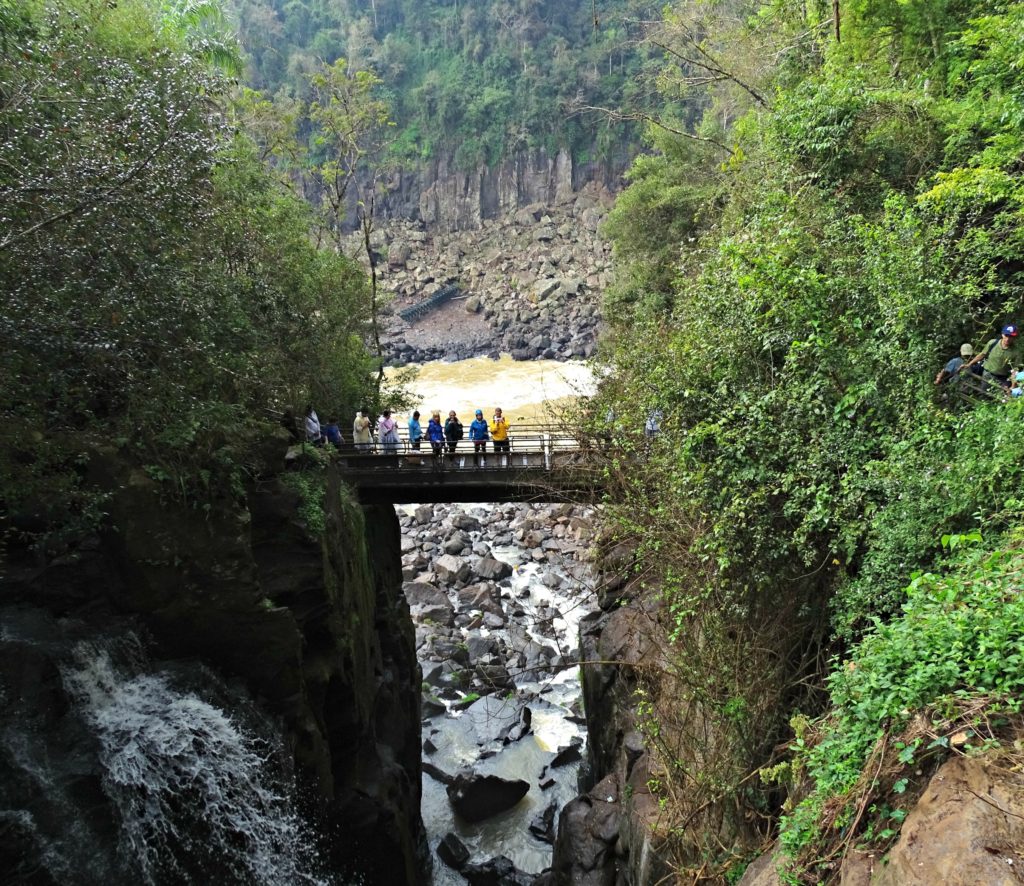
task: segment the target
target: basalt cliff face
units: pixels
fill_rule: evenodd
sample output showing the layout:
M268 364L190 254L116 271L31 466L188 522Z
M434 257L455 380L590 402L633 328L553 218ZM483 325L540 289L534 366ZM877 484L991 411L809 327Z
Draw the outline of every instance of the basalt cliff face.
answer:
M277 728L298 796L296 807L311 824L325 869L358 875L367 884L423 883L427 869L420 812L420 676L408 607L402 598L399 526L392 508L362 508L348 501L335 474L326 471L325 529L311 533L301 518L304 502L294 483L272 470L247 490L246 506L227 502L206 508L170 500L161 485L114 453L94 453L91 468L94 479L111 492L108 526L41 569L26 552L13 551L0 590L5 613L45 610L48 618L82 621L105 630L126 619L161 661L192 661L242 691ZM24 654L0 657L0 685L7 703L25 710L42 710L40 721L61 723L71 705L59 674L60 662L41 662L28 671L51 675L47 680L25 679ZM91 809L106 809L103 789L91 793ZM16 854L6 861L30 870L34 861ZM26 827L39 825L27 804ZM115 822L118 814L107 810L100 817ZM31 697L45 686L48 700ZM36 837L19 845L28 853Z
M617 191L631 158L625 154L620 158L606 163L578 163L565 148L552 155L543 149L517 152L495 167L481 166L472 170L458 169L450 155L443 154L416 167L396 170L384 183L378 198L377 211L382 219L407 219L421 223L430 231L448 232L479 229L485 221L496 219L530 205L549 205L565 202L586 185L594 183Z

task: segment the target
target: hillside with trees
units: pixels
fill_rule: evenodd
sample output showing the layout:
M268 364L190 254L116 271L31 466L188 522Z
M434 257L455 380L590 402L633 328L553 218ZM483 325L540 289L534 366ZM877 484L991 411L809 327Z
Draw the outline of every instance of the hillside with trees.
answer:
M925 0L908 3L748 3L672 4L650 38L667 49L662 76L665 105L605 230L615 244L619 278L607 297L606 381L593 413L596 432L634 437L635 456L621 455L607 466L618 536L638 549L638 583L662 599L661 641L668 666L645 676L642 708L648 739L660 749L660 796L680 872L734 881L761 842L780 834L786 883L832 882L851 846L887 851L927 777L945 755L1004 747L1012 769L1024 678L1020 586L1024 467L1023 401L1006 393L968 405L932 379L966 341L979 352L1024 315L1022 6ZM672 111L683 91L699 93L703 114L694 122ZM649 446L640 429L655 410L661 413L661 432Z
M236 493L248 468L253 441L274 409L300 408L308 399L346 413L375 393L372 362L365 344L372 315L363 269L333 249L316 248L314 212L265 166L256 142L244 130L232 99L238 54L206 9L192 4L152 4L149 0L38 2L0 5L2 122L0 208L5 223L0 238L0 314L3 320L0 470L0 501L20 546L103 520L102 496L89 479L91 457L114 446L172 494L201 504Z
M441 153L452 155L459 169L493 164L524 148L569 149L577 162L621 160L638 138L632 123L578 108L597 106L613 109L629 107L651 87L643 73L651 53L635 44L643 22L656 16L659 5L641 0L385 0L343 0L331 3L309 0L231 0L231 14L248 57L247 78L253 87L270 96L306 98L310 75L344 57L351 71L371 70L382 82L380 97L390 105L396 126L394 154L402 162L427 160Z

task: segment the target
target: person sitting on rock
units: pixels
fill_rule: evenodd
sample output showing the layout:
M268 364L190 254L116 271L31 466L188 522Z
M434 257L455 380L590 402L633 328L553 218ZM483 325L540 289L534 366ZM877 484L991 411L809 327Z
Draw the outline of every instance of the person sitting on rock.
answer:
M490 425L490 431L493 442L493 448L496 453L510 452L509 427L507 420L504 418L501 407L496 407Z
M455 411L451 410L444 427L444 435L448 442L448 449L449 453L455 453L458 442L464 437L464 431L462 423L459 420Z
M475 420L470 424L469 435L469 439L472 441L475 461L479 465L484 463L483 457L486 452L486 444L489 438L488 425L484 419L482 410L477 409L475 413Z

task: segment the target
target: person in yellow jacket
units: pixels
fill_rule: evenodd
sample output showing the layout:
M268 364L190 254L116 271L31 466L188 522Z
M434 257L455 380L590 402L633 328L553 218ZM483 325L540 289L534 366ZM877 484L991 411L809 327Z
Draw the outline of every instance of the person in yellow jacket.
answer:
M510 451L509 431L509 426L507 421L503 416L501 408L496 407L490 425L490 433L493 443L494 451L497 453Z

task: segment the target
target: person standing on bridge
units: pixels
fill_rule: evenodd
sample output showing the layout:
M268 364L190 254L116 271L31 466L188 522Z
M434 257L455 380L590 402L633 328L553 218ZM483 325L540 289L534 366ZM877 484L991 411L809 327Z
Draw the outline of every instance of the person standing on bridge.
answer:
M420 442L423 435L420 423L420 411L414 411L411 418L408 423L408 432L410 445L413 450L420 451Z
M385 408L378 422L379 442L384 453L392 455L396 453L399 445L399 439L397 433L397 422L391 418L391 411Z
M496 407L492 419L490 426L490 431L493 442L493 446L495 453L506 453L510 452L509 428L508 421L504 418L501 407Z
M445 444L445 433L441 423L440 411L434 411L428 423L427 430L427 436L432 448L436 468L440 466Z
M475 415L475 420L471 423L469 431L469 438L473 444L474 458L477 465L483 465L486 451L486 443L489 439L488 426L484 419L482 410L477 409Z
M353 425L353 442L357 451L367 452L371 450L372 446L372 434L370 428L370 420L368 417L368 410L364 409L357 412Z
M452 410L449 415L444 427L444 434L448 442L448 451L453 454L456 450L457 445L464 435L464 431L462 423L458 419L456 412Z

